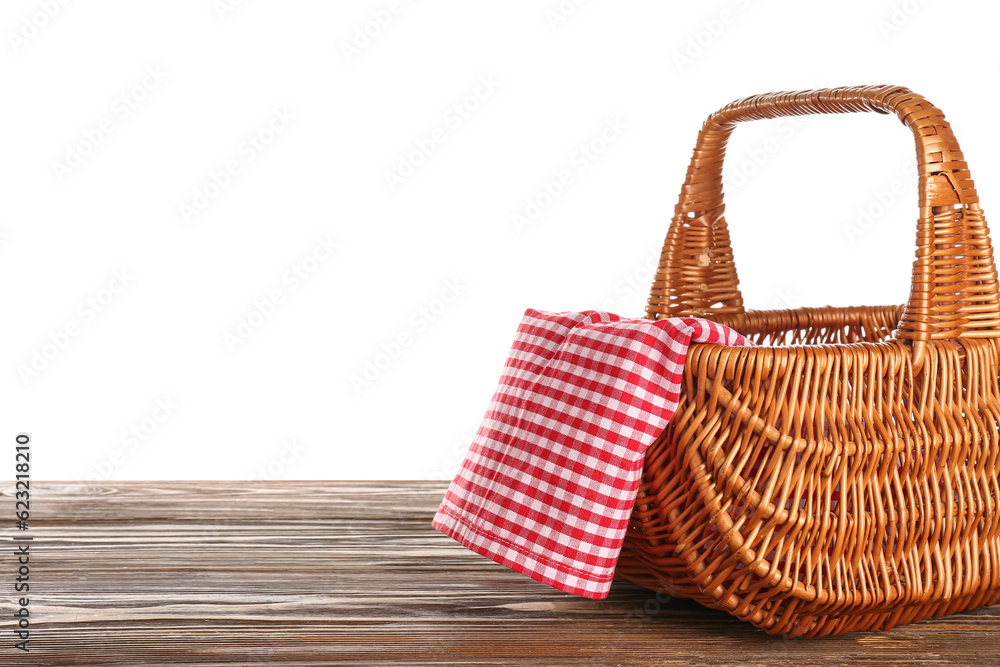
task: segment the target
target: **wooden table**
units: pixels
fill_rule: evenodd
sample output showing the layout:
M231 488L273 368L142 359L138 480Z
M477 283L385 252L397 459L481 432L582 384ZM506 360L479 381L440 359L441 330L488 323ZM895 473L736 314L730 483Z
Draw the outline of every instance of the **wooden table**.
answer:
M34 483L32 489L31 636L27 655L13 649L13 624L9 613L15 565L12 547L5 549L0 574L5 589L0 664L217 664L369 662L529 664L802 665L1000 664L1000 606L898 628L888 633L861 633L820 640L785 640L767 635L727 615L629 585L616 584L609 599L597 601L566 595L476 555L429 527L445 485L439 482L287 482L184 482ZM13 515L13 485L6 483L3 501ZM9 523L1 532L7 546L15 533Z

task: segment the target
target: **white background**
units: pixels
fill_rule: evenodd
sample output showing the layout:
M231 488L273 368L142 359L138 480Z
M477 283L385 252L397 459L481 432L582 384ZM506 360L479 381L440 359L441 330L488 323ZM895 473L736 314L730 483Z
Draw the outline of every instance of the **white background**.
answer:
M387 2L178 1L167 3L6 1L2 9L0 161L0 312L0 432L12 449L15 432L32 433L36 479L309 479L450 478L487 406L520 315L528 307L555 310L604 309L641 317L651 274L700 124L709 113L733 99L764 92L877 83L906 85L944 108L963 146L989 215L1000 187L996 118L997 4L868 0L815 3L783 1L656 2L403 2L386 22ZM733 136L727 167L728 218L747 307L902 303L906 300L917 210L912 136L893 116L857 115L749 123ZM511 221L565 169L572 182L520 229ZM385 175L434 138L443 139L412 173L390 187ZM350 379L376 360L383 366L359 392ZM283 298L267 319L251 313L277 289ZM226 341L248 317L258 324L239 345ZM392 360L376 356L401 333L407 343ZM231 160L240 169L222 188L215 179ZM314 270L301 283L289 278L294 267ZM316 248L319 237L339 246L332 255ZM590 159L578 149L594 142Z

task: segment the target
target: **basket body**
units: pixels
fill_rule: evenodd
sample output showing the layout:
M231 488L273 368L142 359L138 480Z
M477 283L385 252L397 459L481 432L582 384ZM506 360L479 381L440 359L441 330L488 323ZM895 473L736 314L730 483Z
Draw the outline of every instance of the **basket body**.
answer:
M794 636L821 636L857 630L875 630L991 604L1000 600L1000 490L997 483L1000 347L996 338L965 339L930 343L923 372L914 377L906 344L887 339L901 312L901 307L752 312L716 318L763 346L752 348L691 345L679 404L673 420L647 454L644 478L616 573L619 578L729 612L770 632Z
M752 339L759 347L690 346L679 404L671 422L646 454L644 476L616 572L616 577L726 611L773 634L816 637L858 630L874 630L996 603L1000 596L1000 292L987 225L967 165L943 113L920 96L900 87L872 86L771 94L739 100L711 115L702 128L665 244L647 308L647 317L697 316L710 318ZM858 112L893 113L914 133L919 191L916 249L909 301L903 305L744 311L724 211L721 170L727 140L738 122L779 116Z

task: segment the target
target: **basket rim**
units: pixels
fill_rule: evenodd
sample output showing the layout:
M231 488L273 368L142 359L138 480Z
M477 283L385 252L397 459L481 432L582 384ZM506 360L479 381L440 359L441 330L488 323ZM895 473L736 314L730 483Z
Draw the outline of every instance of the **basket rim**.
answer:
M805 306L783 309L748 309L742 313L707 313L697 316L728 326L744 336L766 335L767 331L759 327L738 327L740 320L762 316L766 318L803 316L806 321L799 325L773 329L773 331L795 331L816 327L822 327L823 323L808 323L811 315L838 316L845 318L838 324L842 326L857 323L857 316L881 310L902 312L906 304L838 306ZM753 354L755 350L809 350L827 352L864 349L894 353L903 352L910 353L913 341L895 337L896 329L892 329L886 338L876 341L862 341L842 343L788 343L756 344L752 346L734 346L717 343L692 342L691 346L731 350L738 354ZM943 338L926 341L925 345L953 348L977 341L983 342L991 339L983 337L959 337L955 338Z

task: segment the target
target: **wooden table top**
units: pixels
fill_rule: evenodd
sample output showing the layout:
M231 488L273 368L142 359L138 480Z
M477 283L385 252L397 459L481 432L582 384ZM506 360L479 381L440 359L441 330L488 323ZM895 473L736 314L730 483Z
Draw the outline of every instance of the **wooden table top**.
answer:
M884 633L858 633L818 640L787 640L767 635L731 617L687 601L672 600L632 585L616 584L607 600L595 601L561 593L480 557L430 527L430 520L445 490L441 482L131 482L32 483L30 654L17 651L9 612L16 566L12 548L5 549L0 574L5 589L0 664L221 664L367 662L526 664L822 665L1000 665L1000 606L906 626ZM13 484L4 484L4 502L13 517ZM0 531L8 546L15 534L10 521Z

